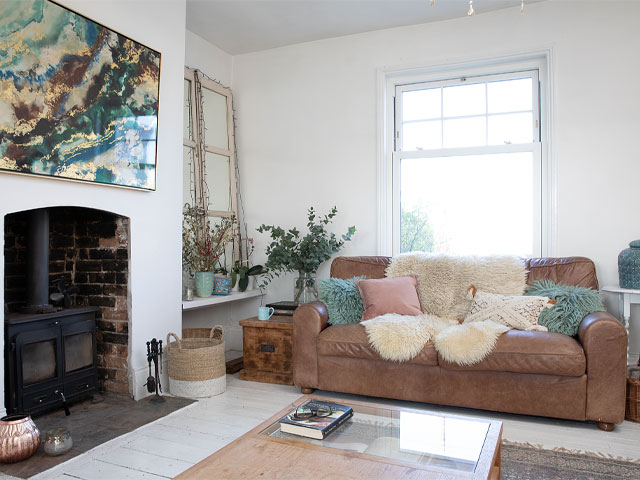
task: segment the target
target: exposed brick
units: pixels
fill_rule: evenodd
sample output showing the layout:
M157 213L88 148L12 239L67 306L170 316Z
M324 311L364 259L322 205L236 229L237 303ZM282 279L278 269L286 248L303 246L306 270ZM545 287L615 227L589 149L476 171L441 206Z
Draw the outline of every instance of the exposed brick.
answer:
M88 283L89 278L89 274L85 272L76 272L75 277L75 283L78 284Z
M128 270L128 262L120 261L113 261L107 260L102 262L102 267L104 271L117 272L124 272Z
M76 245L81 248L97 248L100 244L100 239L96 237L86 236L84 237L78 237L76 240Z
M102 268L102 262L98 261L90 260L85 260L81 261L77 261L75 266L77 271L94 272L100 272Z
M10 263L6 263L5 266L5 276L21 276L26 275L26 265L20 264Z
M90 273L88 279L88 283L96 283L113 284L117 282L117 277L115 273L111 272L105 273Z
M125 321L115 322L116 332L121 333L128 335L128 322Z
M113 284L115 285L104 285L103 292L105 295L109 295L125 297L127 296L127 286L117 285Z
M107 344L101 341L97 343L97 350L98 356L113 355L117 354L117 350L116 345L111 344Z
M103 293L103 286L99 284L80 284L82 285L78 285L79 291L80 294L85 295L102 295Z
M89 250L87 249L77 249L77 258L78 258L82 260L88 260L89 258Z
M127 299L124 297L114 297L116 301L116 302L115 306L117 310L127 310Z
M90 306L100 306L115 307L115 298L111 297L99 296L88 296L88 302Z
M113 322L102 320L101 321L97 321L97 327L100 331L105 332L116 332L116 324Z
M104 307L102 310L102 315L105 320L128 320L128 311L119 311L112 309Z
M56 248L73 247L74 243L74 238L70 236L54 236L51 242L51 246L52 248Z
M126 372L127 365L126 358L124 359L117 357L110 356L104 358L104 366L107 367L117 369L125 369Z
M89 257L92 259L98 260L102 259L107 260L114 260L116 257L116 252L111 249L105 249L99 248L101 249L93 249L89 251ZM107 270L107 268L104 269Z
M116 258L120 260L127 259L128 259L128 249L126 248L118 248Z
M116 283L123 285L129 284L128 283L128 274L124 273L117 273L116 276Z
M103 332L102 338L104 343L109 343L119 345L124 345L128 344L128 335L123 334Z
M100 367L98 367L98 374L99 378L104 379L108 379L113 380L116 378L116 374L117 370L112 368Z
M118 368L115 372L115 378L116 382L120 382L123 383L128 382L128 379L127 370L119 369Z
M111 392L124 394L128 394L128 383L118 383L111 381L103 381L103 391L107 391Z
M122 358L125 358L125 360L128 356L128 346L126 345L117 345L116 349L117 351L117 355Z

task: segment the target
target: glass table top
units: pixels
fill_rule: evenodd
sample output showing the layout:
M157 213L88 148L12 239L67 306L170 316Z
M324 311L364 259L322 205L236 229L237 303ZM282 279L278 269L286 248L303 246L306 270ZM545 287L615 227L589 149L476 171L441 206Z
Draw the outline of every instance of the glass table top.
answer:
M260 434L319 446L426 465L436 466L466 472L474 472L490 427L490 421L450 416L441 414L397 410L389 408L349 404L349 402L338 402L352 407L354 411L353 417L323 440L318 440L281 432L278 420L259 433Z

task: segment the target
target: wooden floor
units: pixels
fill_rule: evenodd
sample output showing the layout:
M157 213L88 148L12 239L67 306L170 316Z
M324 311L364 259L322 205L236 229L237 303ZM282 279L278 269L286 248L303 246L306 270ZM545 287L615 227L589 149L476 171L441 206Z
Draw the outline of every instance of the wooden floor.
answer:
M229 375L226 393L200 401L98 447L33 478L50 480L95 479L147 479L172 478L252 428L300 396L299 388L242 381L235 375ZM504 424L503 438L508 441L542 446L547 449L562 448L577 451L586 451L640 461L638 442L640 438L640 424L625 422L613 432L601 432L594 424L492 413L458 408L447 408L423 404L366 398L366 400L388 405L401 405L432 411L440 411L502 420ZM326 396L341 398L364 398L356 396L319 392Z

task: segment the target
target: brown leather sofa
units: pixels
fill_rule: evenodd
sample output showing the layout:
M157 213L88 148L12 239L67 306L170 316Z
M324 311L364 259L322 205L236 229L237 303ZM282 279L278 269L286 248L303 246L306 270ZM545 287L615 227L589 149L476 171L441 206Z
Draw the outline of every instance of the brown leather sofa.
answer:
M589 315L582 320L577 338L549 332L508 331L500 337L493 352L481 362L472 366L461 366L444 362L430 341L417 356L408 362L398 363L383 360L369 345L364 327L359 324L329 326L327 308L320 301L299 306L293 316L293 382L307 394L317 389L404 400L558 418L595 421L601 429L609 431L624 420L625 405L627 332L619 321L608 313L600 312ZM539 258L526 260L529 282L544 279L597 289L598 284L593 261L583 257ZM382 278L386 267L391 259L387 257L338 257L331 264L331 277L346 278L364 274L369 278Z

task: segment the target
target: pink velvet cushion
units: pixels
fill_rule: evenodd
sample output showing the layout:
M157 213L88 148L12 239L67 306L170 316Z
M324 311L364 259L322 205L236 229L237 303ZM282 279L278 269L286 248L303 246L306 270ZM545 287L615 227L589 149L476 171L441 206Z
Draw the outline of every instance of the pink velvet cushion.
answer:
M417 282L415 275L402 277L358 280L355 282L360 292L363 304L364 310L362 321L368 320L381 315L392 313L403 315L418 315L422 314L420 303L416 288Z

